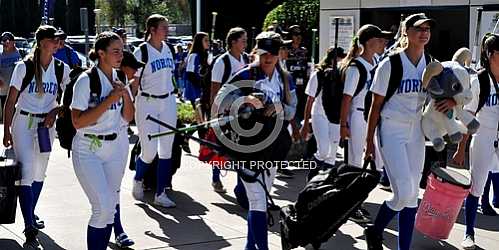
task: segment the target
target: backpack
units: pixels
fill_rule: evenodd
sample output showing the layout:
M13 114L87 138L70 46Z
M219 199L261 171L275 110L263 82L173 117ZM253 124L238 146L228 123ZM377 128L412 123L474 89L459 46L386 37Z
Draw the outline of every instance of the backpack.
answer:
M401 58L400 53L395 53L388 56L390 61L391 67L391 71L387 91L385 96L380 110L382 110L384 106L388 101L395 93L399 87L403 76L403 71ZM364 110L363 112L364 120L368 122L368 118L372 102L373 97L373 93L369 90L365 97L364 104ZM425 61L427 65L435 60L431 55L424 53ZM370 72L374 78L374 73L376 70L378 65Z
M35 67L34 63L31 59L27 59L22 61L24 62L26 68L25 75L22 81L21 87L19 92L18 93L18 97L29 85L33 79L35 75ZM64 63L58 59L54 58L54 69L58 86L58 96L62 89L60 87L64 73ZM61 98L57 97L57 101L61 100L59 99Z
M147 64L148 60L148 55L147 42L144 42L139 45L139 48L141 52L141 61ZM166 43L170 50L172 55L172 58L175 59L175 50L174 46L169 43ZM141 82L145 69L145 67L144 67L141 72L140 76L139 77L139 89L142 90L142 86ZM175 82L174 77L173 75L172 77L173 82L174 84ZM174 87L176 89L175 83Z
M69 159L73 138L76 133L76 129L74 127L72 122L70 106L72 101L73 93L73 87L80 75L84 72L89 75L90 83L90 96L95 96L100 99L101 93L101 84L97 69L97 67L93 67L85 71L84 69L77 67L70 72L70 83L66 87L63 94L62 99L62 106L60 111L56 120L56 130L59 140L61 147L68 150L68 157ZM120 81L126 83L126 77L124 72L117 70L117 75Z
M479 96L478 107L475 113L477 113L482 109L486 102L490 93L490 85L489 72L484 69L478 72L478 76L480 91ZM498 84L494 84L497 93L499 94L499 86L496 85Z
M327 118L330 123L338 124L340 119L340 115L341 105L343 94L344 84L341 80L339 70L331 68L317 70L317 74L318 88L316 94L316 98L318 94L322 89L322 101L324 110Z
M202 105L206 110L210 110L211 106L210 104L211 92L212 74L215 63L220 57L223 61L224 65L224 70L222 79L221 84L222 85L228 81L231 76L232 69L231 60L230 62L229 52L224 53L214 57L211 64L207 65L207 68L205 68L202 65L200 70L201 74L201 89L202 91L200 101ZM247 53L242 53L242 57L245 64L249 64L249 57Z

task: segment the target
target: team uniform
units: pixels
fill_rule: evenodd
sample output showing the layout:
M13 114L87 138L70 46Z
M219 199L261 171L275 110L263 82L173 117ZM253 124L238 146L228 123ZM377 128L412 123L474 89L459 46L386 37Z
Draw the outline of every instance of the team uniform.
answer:
M230 60L231 68L230 76L234 75L237 72L246 66L247 63L244 60L243 54L242 53L239 60L233 56L230 52L226 52L218 58L217 59L214 63L213 69L212 72L212 77L211 81L213 82L217 82L223 84L223 78L225 70L225 65L223 59L223 57L228 56L229 60Z
M195 74L198 81L197 83L199 84L200 77L201 63L200 57L201 56L196 53L190 53L187 60L186 73L193 73ZM187 79L185 87L184 98L192 102L193 104L201 95L201 86L197 85L191 81L186 77L183 78Z
M367 74L366 81L365 83L359 83L360 73L356 66L349 66L345 72L345 84L343 94L351 96L352 98L351 104L348 117L348 124L350 128L350 136L348 142L348 164L353 166L362 167L363 152L367 133L367 124L364 118L364 103L365 97L371 85L372 81L371 70L375 67L362 57L357 57L355 60L359 61L365 69ZM359 84L364 84L364 86L357 94L356 91Z
M499 154L498 149L494 146L497 136L499 117L499 108L496 90L494 86L494 81L489 75L488 78L490 85L490 93L487 97L483 106L478 112L476 116L480 123L479 129L472 137L470 145L470 166L472 187L470 193L465 202L465 207L466 235L474 236L474 225L478 203L478 198L483 194L488 175L491 170L495 170L495 165L499 158ZM479 97L481 93L480 83L477 77L472 77L471 82L471 87L473 95L472 101L463 108L471 112L476 112L479 104Z
M159 155L157 174L157 183L156 198L161 197L162 200L167 200L168 206L174 206L175 204L165 196L164 190L166 186L171 186L172 150L174 135L169 135L154 139L148 140L147 134L170 131L158 124L145 119L149 115L173 126L177 125L176 107L176 103L172 78L175 70L173 55L166 43L162 41L162 47L160 52L150 44L146 43L148 54L148 61L145 67L141 70L137 71L136 76L141 77L139 91L135 100L135 119L141 144L141 153L137 160L135 180L133 193L138 199L136 190L142 191L141 182L143 178L147 165L151 163L157 154ZM141 50L138 49L133 53L137 60L141 60L142 56Z
M318 71L314 71L311 76L305 90L305 94L311 97L314 97L314 101L312 105L311 114L312 125L314 136L317 142L317 152L313 155L316 159L329 165L334 166L336 158L336 153L340 138L340 127L339 123L331 123L326 115L322 99L323 90L321 89L317 95L318 85Z
M58 90L58 85L55 70L55 58L53 57L46 71L43 71L42 78L44 94L38 94L35 80L35 76L25 89L20 94L17 101L15 113L13 117L11 130L12 136L13 146L16 156L16 160L22 163L21 173L22 171L20 203L23 210L25 201L28 199L32 206L30 215L23 213L26 226L31 226L33 222L34 210L41 191L46 174L50 152L41 153L39 147L37 129L39 123L43 123L45 118L50 111L57 107L56 99ZM20 91L26 72L26 64L22 61L17 63L12 75L10 86ZM62 81L60 86L63 90L69 82L69 67L64 64L64 69ZM55 134L55 127L50 127L49 130L50 143L53 143ZM23 190L27 188L33 190Z
M126 133L122 133L123 127L122 109L124 100L119 101L111 105L109 109L100 116L95 124L78 129L72 144L73 155L72 159L75 172L78 180L91 204L92 210L87 233L88 246L101 247L102 242L94 239L95 235L106 235L107 239L106 244L109 239L114 221L115 208L119 200L119 192L129 149L123 143L127 137ZM112 84L103 72L97 68L98 75L101 83L101 94L100 99L90 95L90 76L86 73L82 73L75 84L72 98L71 109L85 111L98 105L105 100L113 89ZM117 71L113 69L113 80L118 82Z

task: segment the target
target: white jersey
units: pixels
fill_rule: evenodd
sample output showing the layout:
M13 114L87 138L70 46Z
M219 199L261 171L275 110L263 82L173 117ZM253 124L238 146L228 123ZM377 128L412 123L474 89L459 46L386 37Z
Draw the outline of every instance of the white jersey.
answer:
M47 113L57 106L56 97L57 97L58 85L55 70L54 58L53 57L46 71L42 70L42 79L44 91L44 95L39 95L36 90L37 90L35 79L34 77L24 91L20 94L15 108L31 113L39 114L42 113ZM22 61L17 63L12 75L10 86L15 87L19 92L21 89L22 83L26 73L26 67L24 62ZM62 91L70 80L69 75L70 69L68 65L64 64L64 71L61 84Z
M363 89L354 97L355 91L357 88L359 82L360 74L358 68L355 66L350 66L346 69L345 74L345 84L343 94L345 94L353 97L352 101L351 110L360 109L364 109L364 102L367 92L371 86L372 82L371 70L375 67L372 65L363 58L362 57L358 57L355 59L362 63L367 72L365 85Z
M225 70L225 64L223 58L224 57L228 55L231 66L231 71L228 79L226 80L228 81L232 75L233 75L240 70L246 65L246 61L245 63L242 53L239 60L236 59L233 55L228 52L226 52L215 61L212 72L212 77L211 81L214 82L222 83L223 77Z
M174 89L172 78L174 74L175 66L173 55L168 46L165 42L162 42L162 49L159 51L147 42L146 45L148 52L148 60L145 67L137 71L136 76L140 77L142 70L145 70L141 80L139 91L155 95L162 95L167 93L171 93ZM138 48L134 51L134 55L138 60L142 60L142 54L140 48Z
M408 58L405 52L401 52L400 55L402 63L402 68L403 72L401 81L399 87L394 94L385 104L381 114L382 117L388 117L392 119L403 121L413 121L421 118L423 105L426 97L426 92L423 92L422 85L422 75L426 65L425 57L422 55L416 67ZM380 64L376 71L371 89L372 92L382 96L386 96L389 83L391 69L390 58L385 58Z
M499 121L499 112L498 97L494 86L493 81L489 75L490 87L490 93L484 105L475 117L480 121L480 125L492 129L496 129ZM472 101L463 108L472 112L476 112L478 106L480 91L480 84L477 75L472 75L471 80L471 88L473 95Z
M322 101L322 89L317 95L318 81L317 75L317 71L318 70L314 71L310 77L306 87L305 92L308 96L314 97L315 99L312 105L311 114L312 115L317 115L326 116Z
M108 97L113 88L111 83L103 72L99 69L97 69L101 85L101 94L99 100L90 96L90 76L86 73L82 73L76 82L74 86L72 102L70 106L73 109L83 111L96 106ZM123 121L121 112L123 105L122 97L119 101L113 104L100 116L95 124L83 128L77 129L77 133L84 133L99 135L105 135L113 133L118 133ZM113 80L115 81L119 80L115 69L113 69Z

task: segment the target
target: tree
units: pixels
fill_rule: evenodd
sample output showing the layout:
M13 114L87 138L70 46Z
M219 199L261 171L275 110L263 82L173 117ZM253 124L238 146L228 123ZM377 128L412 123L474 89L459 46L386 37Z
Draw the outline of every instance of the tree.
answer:
M285 0L284 3L278 6L268 13L263 24L262 30L264 29L272 24L273 21L277 21L282 27L288 27L291 25L297 24L305 31L309 31L313 28L318 28L319 17L319 13L320 9L319 6L320 0Z

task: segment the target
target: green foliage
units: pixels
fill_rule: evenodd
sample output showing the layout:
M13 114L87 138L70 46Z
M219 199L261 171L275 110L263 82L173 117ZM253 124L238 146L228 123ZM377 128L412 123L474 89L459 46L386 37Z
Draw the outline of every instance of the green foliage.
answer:
M320 9L319 6L320 0L285 0L284 3L278 6L268 13L263 24L262 30L271 25L273 21L277 21L282 27L287 27L294 24L298 24L305 32L310 32L312 28L318 28L319 24L319 13Z
M196 121L195 116L195 112L191 104L186 102L187 103L181 103L177 104L177 115L179 120L182 121L183 124L191 124L195 122Z

